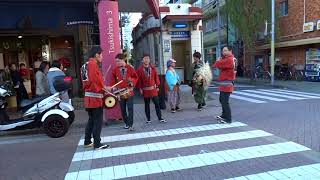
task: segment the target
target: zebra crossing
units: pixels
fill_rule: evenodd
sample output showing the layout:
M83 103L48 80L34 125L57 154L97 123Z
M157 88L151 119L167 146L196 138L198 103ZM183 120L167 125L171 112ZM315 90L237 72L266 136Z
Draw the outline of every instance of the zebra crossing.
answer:
M320 99L320 94L310 93L297 91L278 89L255 89L253 90L242 90L234 91L230 96L230 98L253 103L259 103L278 102L282 102L292 100L297 100L316 99ZM219 92L212 92L215 94L219 94Z
M235 122L231 124L218 124L196 125L192 126L143 132L102 137L102 142L111 144L113 148L101 150L96 150L89 148L84 148L83 143L83 139L80 140L76 151L73 157L68 171L64 180L97 180L141 178L150 179L167 179L166 173L171 173L171 179L177 179L173 177L184 179L191 179L190 175L195 174L197 178L212 179L320 179L320 161L310 159L305 153L313 152L311 149L296 143L279 138L270 133L261 130L255 129L241 122ZM244 170L234 171L240 173L233 173L220 175L213 178L219 171L216 167L222 167L226 165L231 167L243 162L256 162L255 169L252 169L254 174ZM202 168L209 168L211 173L205 174L206 173L194 174ZM274 163L267 169L260 165L272 162ZM283 159L291 160L290 167L283 163ZM245 163L244 166L238 168L246 168Z

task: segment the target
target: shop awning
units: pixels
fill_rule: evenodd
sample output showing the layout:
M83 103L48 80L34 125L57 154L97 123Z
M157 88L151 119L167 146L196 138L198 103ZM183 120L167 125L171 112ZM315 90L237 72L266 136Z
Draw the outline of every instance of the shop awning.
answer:
M93 8L93 3L79 3L63 2L59 3L49 2L30 2L10 3L0 2L0 18L1 16L0 27L2 29L36 29L40 28L47 29L52 29L66 25L70 22L92 22L94 13Z
M202 15L166 15L163 19L163 23L165 23L169 21L194 21L203 19L205 17Z
M275 47L278 48L283 48L288 47L299 46L311 44L316 44L320 43L320 37L316 37L318 38L313 38L303 39L299 40L287 41L276 43ZM263 50L270 49L270 44L265 44L267 45L263 45L256 48L259 50Z

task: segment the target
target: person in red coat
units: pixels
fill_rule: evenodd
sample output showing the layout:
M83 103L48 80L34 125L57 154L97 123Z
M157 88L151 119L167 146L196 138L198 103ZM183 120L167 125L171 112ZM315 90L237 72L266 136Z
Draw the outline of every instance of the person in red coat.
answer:
M134 92L133 90L136 85L138 78L137 74L132 66L127 64L125 61L125 56L122 54L118 54L116 57L116 62L117 66L112 72L112 77L110 82L110 86L112 86L121 81L123 81L114 88L119 89L126 89L130 92L125 95L120 97L120 104L123 120L124 118L125 125L124 129L130 129L128 130L133 131L133 100ZM127 112L127 107L128 109L128 115Z
M218 78L219 87L220 95L219 100L222 106L222 114L221 116L217 116L218 121L221 123L232 123L231 110L229 103L229 100L230 96L234 89L234 81L236 76L235 69L235 58L233 55L231 47L224 47L223 50L223 57L218 59L214 64L213 66L214 68L218 68L220 70L220 74Z
M108 148L111 146L102 144L100 136L101 134L103 119L103 95L104 91L109 91L112 89L109 87L105 87L103 77L98 64L102 62L102 49L99 47L93 47L90 51L90 57L87 63L82 66L81 70L81 74L83 86L85 93L84 101L84 105L89 116L89 119L85 131L85 136L84 147L90 147L94 146L94 148L103 149ZM94 143L92 143L91 138L93 134Z
M153 102L155 106L157 116L159 121L161 122L165 122L167 121L163 119L161 114L160 105L159 101L158 94L160 83L159 77L156 68L150 64L150 56L146 53L143 58L143 64L138 68L137 72L139 79L136 87L140 89L140 93L143 95L145 104L145 112L147 119L147 124L151 123L150 116L150 100L152 99Z

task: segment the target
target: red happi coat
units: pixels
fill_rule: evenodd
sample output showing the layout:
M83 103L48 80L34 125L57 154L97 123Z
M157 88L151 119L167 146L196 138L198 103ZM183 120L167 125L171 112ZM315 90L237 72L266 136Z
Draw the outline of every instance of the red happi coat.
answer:
M135 70L132 66L127 64L124 68L125 70L125 75L123 78L121 70L122 67L117 67L113 69L112 73L112 77L110 82L110 86L112 86L119 82L119 81L124 80L120 84L115 87L119 89L126 88L134 88L136 85L138 80L138 76ZM134 96L134 92L132 90L130 93L130 96ZM132 84L130 85L129 81L130 82L131 80Z
M160 86L160 82L158 74L156 68L150 65L148 68L149 68L149 73L147 72L146 71L144 66L143 65L138 69L137 73L139 77L139 80L137 84L137 88L139 88L143 90L143 96L146 98L158 96L158 92L157 88Z
M95 59L91 58L88 62L88 80L85 81L81 81L83 82L83 88L85 92L98 93L103 93L103 89L104 85L103 76L101 72L97 62ZM103 102L102 98L88 97L85 96L84 99L84 104L85 108L98 108L103 106Z
M218 68L220 70L220 74L218 78L218 81L222 82L225 81L234 81L236 76L235 70L235 64L234 59L235 59L233 55L229 56L228 56L220 60L217 60L213 65L214 68ZM229 84L227 85L222 85L222 83L219 87L219 90L223 92L233 92L234 90L234 85Z

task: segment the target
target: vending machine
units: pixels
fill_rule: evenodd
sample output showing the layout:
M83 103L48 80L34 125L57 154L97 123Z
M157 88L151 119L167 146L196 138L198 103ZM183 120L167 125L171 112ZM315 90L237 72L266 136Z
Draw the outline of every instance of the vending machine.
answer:
M308 81L320 81L320 48L308 48L306 54L305 78Z

